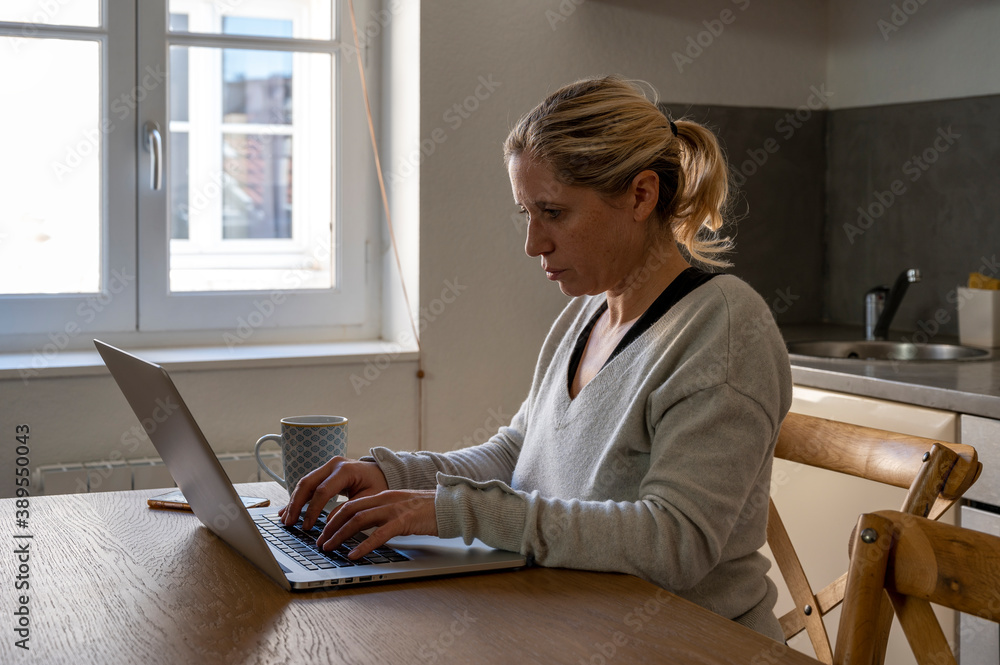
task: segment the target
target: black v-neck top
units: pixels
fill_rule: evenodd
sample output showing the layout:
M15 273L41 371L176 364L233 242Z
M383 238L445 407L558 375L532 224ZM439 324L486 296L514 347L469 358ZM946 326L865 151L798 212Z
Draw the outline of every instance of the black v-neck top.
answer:
M605 366L631 343L647 330L673 306L699 286L710 280L720 273L710 273L695 267L689 267L680 273L664 290L639 318L625 334L604 364ZM590 336L599 318L608 308L606 301L598 309L578 337L569 360L567 384L567 389L572 395L572 384Z

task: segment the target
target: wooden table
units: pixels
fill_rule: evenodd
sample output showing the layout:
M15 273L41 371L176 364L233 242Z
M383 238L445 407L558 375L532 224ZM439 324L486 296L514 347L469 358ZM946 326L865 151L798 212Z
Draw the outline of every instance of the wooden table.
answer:
M28 528L16 526L15 499L0 500L2 637L1 663L213 663L375 663L382 665L421 663L570 663L574 664L647 663L816 663L811 659L632 576L541 568L296 594L282 590L210 532L190 513L149 510L145 491L30 498ZM273 482L239 486L240 493L268 497L279 507L288 496ZM15 646L20 594L27 597L28 651ZM13 550L29 542L26 564ZM14 590L19 575L31 584L27 590Z

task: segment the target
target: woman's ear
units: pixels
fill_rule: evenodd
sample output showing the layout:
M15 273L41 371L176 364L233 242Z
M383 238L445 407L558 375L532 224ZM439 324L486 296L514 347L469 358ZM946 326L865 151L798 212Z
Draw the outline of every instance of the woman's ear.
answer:
M644 170L635 176L630 187L631 200L633 205L633 215L635 220L644 221L652 215L658 202L659 190L659 177L653 170Z

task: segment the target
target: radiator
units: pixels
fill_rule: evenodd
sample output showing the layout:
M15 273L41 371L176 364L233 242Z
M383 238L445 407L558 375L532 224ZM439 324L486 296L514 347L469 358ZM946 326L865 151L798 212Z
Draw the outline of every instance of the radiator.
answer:
M138 459L58 464L37 467L34 471L33 493L45 495L168 488L176 486L161 458L143 458ZM217 456L233 484L272 480L267 474L260 470L254 455L250 453L224 453ZM261 459L280 476L282 473L280 452L261 453Z

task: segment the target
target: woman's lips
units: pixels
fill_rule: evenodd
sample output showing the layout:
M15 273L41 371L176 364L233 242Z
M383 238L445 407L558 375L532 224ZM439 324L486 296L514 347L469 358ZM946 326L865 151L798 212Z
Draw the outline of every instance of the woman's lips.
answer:
M555 280L565 271L563 270L545 269L546 275L549 280Z

